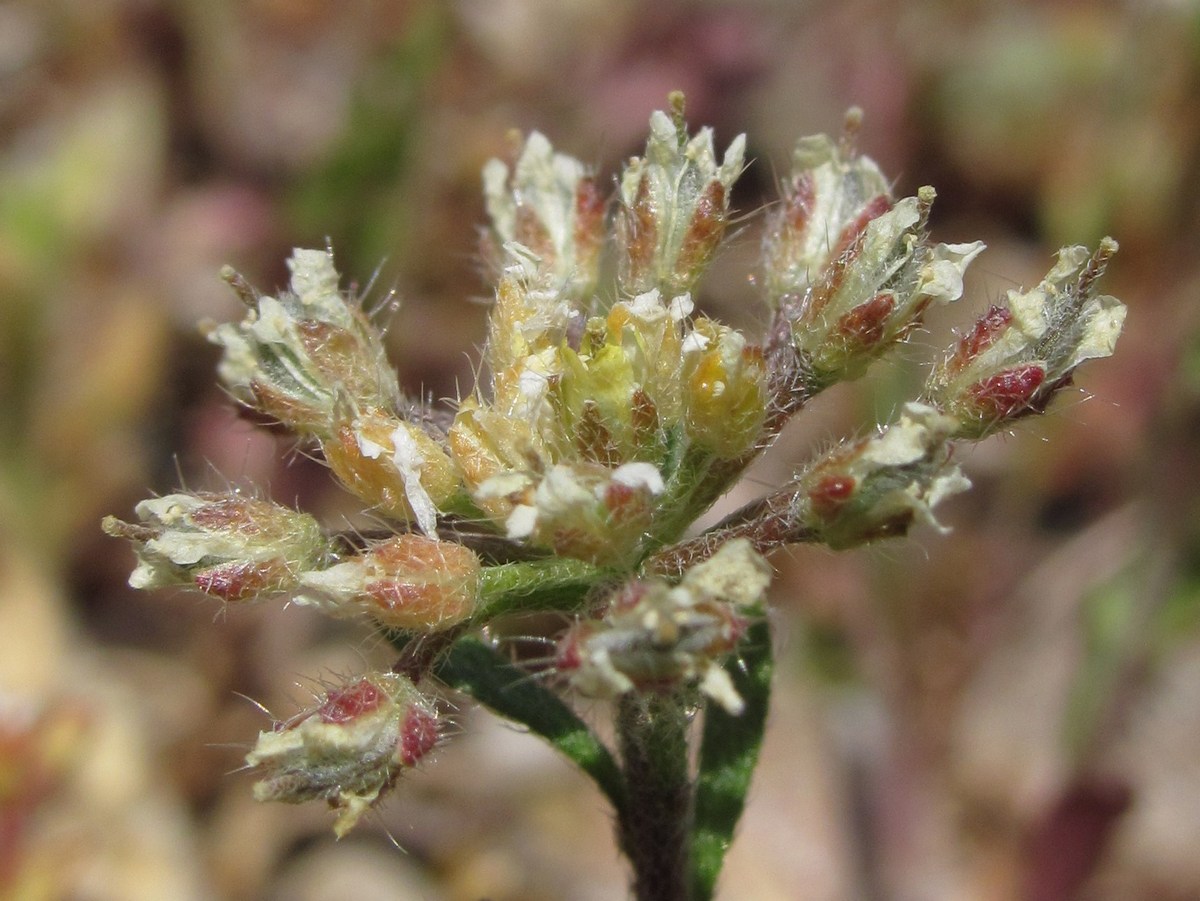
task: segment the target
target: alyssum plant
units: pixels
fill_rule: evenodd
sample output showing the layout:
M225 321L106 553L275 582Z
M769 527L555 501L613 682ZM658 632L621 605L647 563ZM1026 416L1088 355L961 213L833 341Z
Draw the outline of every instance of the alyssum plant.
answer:
M878 166L854 150L855 114L838 140L821 134L798 141L780 202L766 212L760 283L770 312L765 335L752 337L693 312L692 292L726 234L731 188L744 167L744 137L737 137L718 161L709 128L689 137L679 96L669 112L652 115L645 156L628 161L611 204L585 166L531 133L511 167L493 159L483 173L497 283L484 352L486 380L452 410L438 410L402 392L371 317L342 290L328 250L296 250L289 290L262 296L231 270L224 275L249 309L241 323L218 325L208 336L225 350L219 375L238 399L316 446L336 478L393 528L377 538L331 533L304 513L244 493L179 493L140 502L135 524L106 518L105 531L134 542L139 562L129 581L139 589L189 584L234 605L282 595L335 617L369 617L399 651L392 671L364 673L260 736L246 760L262 773L253 791L261 801L328 801L340 837L440 740L448 693L462 692L545 738L590 775L612 806L620 846L631 862L638 899L710 898L745 799L761 741L770 690L771 643L765 607L773 548L815 541L839 549L905 533L914 522L932 523L935 504L970 485L952 460L954 444L980 440L1045 407L1082 361L1112 353L1125 307L1094 288L1117 244L1064 248L1041 284L991 307L933 366L922 394L870 437L845 442L804 467L787 483L698 536L687 531L815 394L857 376L910 335L929 306L959 299L964 271L983 245L931 243L926 230L934 189L896 200ZM533 679L504 645L505 621L538 610L561 614L548 678ZM611 701L617 747L609 749L567 703L574 695Z

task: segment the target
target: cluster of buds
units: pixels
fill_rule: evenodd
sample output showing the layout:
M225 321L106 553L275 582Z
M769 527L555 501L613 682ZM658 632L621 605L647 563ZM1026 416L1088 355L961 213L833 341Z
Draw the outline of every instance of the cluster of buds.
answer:
M983 244L933 244L926 233L933 189L896 200L878 167L853 149L859 114L852 112L841 140L819 135L798 141L781 203L767 215L762 281L773 319L760 341L696 313L693 292L728 229L732 188L744 165L745 138L738 135L719 159L710 129L689 135L678 96L670 113L653 113L645 155L627 161L611 213L590 170L535 133L518 146L512 164L491 160L482 173L491 226L484 244L497 276L479 385L442 419L405 397L385 356L381 333L358 299L341 291L329 250L295 250L288 290L264 297L230 271L225 276L249 309L242 321L209 328L209 338L225 350L219 372L235 397L315 444L337 479L379 518L397 524L390 537L368 541L327 534L309 515L241 494L175 494L141 502L136 524L106 518L106 532L133 541L139 561L129 582L139 588L189 584L229 602L285 593L334 617L365 617L404 645L404 671L425 679L420 690L404 675L368 675L321 698L315 709L262 734L247 761L266 772L254 791L263 800L327 799L339 812L335 828L340 836L439 739L437 708L420 692L436 684L438 652L507 613L551 609L579 617L556 638L555 668L578 694L602 699L644 694L705 698L735 715L745 706L724 666L762 609L771 571L762 555L782 545L812 541L843 549L931 524L939 501L969 486L951 457L955 441L979 439L1028 412L1041 410L1083 360L1112 353L1125 309L1094 286L1116 244L1107 238L1095 255L1068 247L1042 284L991 309L934 370L922 399L873 436L843 443L804 468L791 482L693 539L684 533L810 396L831 384L856 377L917 327L927 306L959 299L965 270ZM605 247L615 258L615 289L598 286Z
M764 245L765 282L768 298L776 309L782 338L789 338L816 387L859 376L870 363L916 328L930 303L949 303L961 297L965 267L984 249L981 242L929 245L926 232L928 216L936 193L930 186L922 187L915 196L894 200L889 186L874 162L855 153L852 140L861 114L852 110L841 142L822 134L800 140L795 148L791 178L784 183L784 200L770 218Z
M951 445L947 442L957 425L953 419L924 404L908 403L898 420L873 437L843 444L810 465L796 481L791 514L796 530L835 549L852 547L881 538L905 534L914 521L941 529L933 515L933 508L943 499L970 488L970 483L950 459Z
M239 494L177 494L142 501L135 507L140 523L127 523L110 516L101 524L107 534L134 541L139 563L128 580L133 587L147 589L186 584L230 602L294 591L302 572L324 566L333 556L333 549L315 518L268 501Z
M612 698L634 691L673 691L692 683L734 716L745 706L721 663L736 648L747 627L749 615L760 609L770 580L771 568L746 539L734 539L720 548L710 559L691 568L675 587L661 579L634 579L615 593L603 618L578 621L560 640L554 663L575 690L588 697Z
M370 674L321 697L316 707L260 734L254 748L246 755L246 763L265 772L253 788L256 800L296 803L323 799L338 812L333 831L340 837L347 833L406 769L411 769L437 745L441 729L437 708L402 674Z
M659 111L652 114L645 157L631 159L621 177L617 232L621 289L630 294L639 294L657 288L670 298L690 292L713 258L727 227L731 189L744 167L745 135L735 138L718 165L711 128L703 128L689 139L683 119L682 96L675 94L671 116Z
M462 402L447 443L473 504L513 538L565 555L605 564L635 559L661 503L680 501L663 489L675 475L682 446L723 461L744 457L757 448L764 423L767 374L762 350L731 329L702 317L693 320L691 288L710 262L728 221L730 188L743 167L744 138L738 137L718 163L709 128L689 139L678 108L675 117L654 113L645 157L630 160L623 175L615 229L621 288L625 295L600 316L593 313L597 298L580 294L580 286L594 283L597 211L594 182L581 165L554 152L540 134L529 137L514 169L493 161L484 169L493 240L501 249L502 271L485 350L492 388Z
M1021 416L1043 411L1057 390L1068 384L1077 366L1086 360L1112 354L1124 321L1125 308L1115 297L1095 294L1096 281L1117 249L1116 241L1106 237L1093 255L1082 245L1062 249L1056 263L1038 286L1028 291L1009 290L1006 304L991 307L932 373L926 390L931 402L957 419L957 435L977 439L1003 428Z
M429 535L435 531L438 507L452 501L459 489L459 479L449 456L406 403L385 353L381 334L357 303L340 292L331 252L296 249L288 264L292 274L290 289L277 297L259 296L231 271L225 275L250 309L241 324L225 323L209 330L209 339L225 348L218 372L236 397L294 431L317 440L333 473L354 493L387 517L414 522Z

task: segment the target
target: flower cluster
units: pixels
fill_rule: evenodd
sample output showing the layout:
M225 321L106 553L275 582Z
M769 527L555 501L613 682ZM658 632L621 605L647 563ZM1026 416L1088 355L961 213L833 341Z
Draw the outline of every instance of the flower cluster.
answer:
M1112 353L1125 308L1094 288L1116 244L1107 238L1095 254L1067 247L1041 284L990 309L933 370L923 395L871 437L844 442L799 470L792 480L698 537L685 533L812 395L837 382L854 378L917 328L927 307L960 298L964 272L983 245L932 243L926 233L933 188L897 200L877 166L853 148L859 114L851 112L844 135L801 138L778 205L766 217L761 276L770 318L763 336L748 335L697 313L694 292L728 229L734 185L744 166L745 139L739 135L718 158L711 129L688 134L679 98L670 112L654 113L644 155L627 161L610 204L587 168L532 133L509 162L489 161L482 177L491 223L484 246L497 278L480 383L441 417L405 396L385 355L380 331L355 297L342 291L329 250L295 250L288 290L262 296L231 271L225 276L248 308L243 319L208 331L223 351L219 374L236 398L311 442L340 482L376 516L396 524L392 535L369 541L327 532L309 515L243 494L175 494L140 502L135 523L106 518L104 530L134 543L139 562L129 582L139 588L186 584L234 603L283 593L336 617L366 617L405 652L394 673L367 675L322 697L316 708L262 734L247 761L264 772L254 794L264 800L326 799L339 811L336 832L346 832L398 777L432 749L439 736L440 655L512 613L552 609L567 614L554 641L558 687L621 704L629 698L679 696L737 715L747 706L726 665L763 614L770 570L763 555L785 544L813 541L844 549L932 523L939 501L969 486L952 459L953 443L978 439L1048 404L1082 361ZM614 270L613 285L602 286L606 259ZM483 690L473 675L453 684Z
M403 771L416 765L436 744L440 735L439 714L405 676L387 673L367 675L344 687L329 691L314 708L261 734L246 758L247 764L263 769L263 777L253 786L256 800L295 803L323 799L339 812L333 829L339 837L348 832Z
M736 648L747 627L746 615L760 607L770 581L770 567L745 538L724 544L713 557L691 568L675 587L661 579L637 579L624 584L611 600L604 618L583 620L571 628L559 642L555 664L581 695L612 698L632 691L671 687L690 681L698 682L701 690L733 715L741 712L743 704L720 661Z

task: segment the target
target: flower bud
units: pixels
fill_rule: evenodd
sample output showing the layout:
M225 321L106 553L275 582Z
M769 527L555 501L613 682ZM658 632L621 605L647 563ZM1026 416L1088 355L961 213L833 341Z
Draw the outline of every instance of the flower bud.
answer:
M595 180L578 160L563 154L555 153L549 141L539 132L528 135L513 171L499 159L490 160L483 169L485 200L495 239L505 264L512 261L516 247L523 248L537 259L537 267L552 287L577 300L589 299L597 279L600 250L603 244L605 203Z
M925 221L934 196L933 188L922 188L917 197L904 198L892 206L884 200L868 206L847 228L843 235L844 245L820 273L800 304L800 312L792 324L793 342L820 384L858 377L869 363L918 326L924 310L933 302L948 303L961 297L963 271L984 247L982 243L927 246L924 235Z
M633 551L649 525L664 487L662 476L654 464L633 461L614 468L588 463L557 464L540 476L529 473L500 474L480 487L479 495L483 504L494 498L502 497L512 506L505 522L511 540L527 540L536 546L552 549L559 554L601 564L621 561Z
M960 340L931 375L926 391L931 402L958 420L957 436L982 438L1022 416L1043 411L1056 391L1070 381L1074 369L1083 361L1112 354L1127 311L1114 297L1095 294L1095 284L1118 245L1106 237L1094 255L1081 245L1062 249L1054 266L1037 287L1029 291L1009 291L1005 306L992 306Z
M658 459L663 452L664 430L678 421L680 408L681 324L693 307L687 294L664 304L657 289L629 300L615 303L605 318L594 317L587 324L577 350L561 349L562 375L551 388L551 397L558 409L559 429L566 436L573 437L575 449L583 459L618 467L624 461Z
M437 710L406 677L391 673L376 673L322 696L316 708L278 725L274 730L260 733L254 748L245 758L248 765L264 769L264 776L254 786L255 800L296 803L325 799L338 813L333 829L339 839L349 832L405 769L411 768L436 746L440 731Z
M485 358L494 380L515 381L516 375L528 357L541 355L560 346L565 340L573 309L560 292L539 282L536 271L536 262L523 255L517 255L517 261L503 272L497 287L496 298L490 313Z
M386 409L399 409L402 397L394 371L387 360L380 335L358 306L347 301L337 290L338 276L328 251L296 249L288 262L292 274L290 291L282 292L278 298L248 294L243 297L251 307L241 324L222 324L210 330L209 339L225 348L219 370L221 377L238 398L292 429L322 437L328 436L335 422L335 410L341 397L349 397L364 405ZM226 279L238 286L238 275L228 271Z
M761 433L766 414L767 373L761 348L748 344L740 332L706 319L699 319L684 340L684 397L687 433L690 439L725 460L740 457L755 446Z
M476 610L479 600L482 563L473 551L457 543L437 540L414 534L403 534L374 545L356 557L325 569L302 573L299 578L301 593L294 599L297 604L315 606L334 616L351 617L366 614L385 627L426 631L442 630L467 620Z
M715 157L712 130L704 127L689 140L682 118L682 96L675 95L674 119L660 110L652 114L645 157L631 159L621 178L617 225L619 278L622 289L632 296L657 288L670 298L689 292L711 260L726 230L731 188L744 167L745 135L735 138L719 165Z
M748 624L741 610L760 604L770 579L770 568L745 539L727 544L703 564L688 572L678 586L671 587L663 580L636 580L626 584L611 600L607 615L601 620L583 621L572 627L560 641L556 655L556 667L579 693L592 697L611 698L633 691L672 690L686 683L697 682L702 691L735 716L745 707L719 661L736 647Z
M942 499L967 489L970 484L955 464L951 464L949 439L957 425L954 420L925 405L909 402L899 420L872 438L844 444L814 463L797 481L793 514L797 533L808 532L837 550L904 533L916 519L940 528L931 511Z
M128 582L135 588L148 589L172 585L193 585L228 602L289 591L296 586L300 571L320 567L333 553L315 518L273 503L236 494L179 494L141 501L135 509L141 524L126 523L109 516L102 523L106 534L133 540L139 561Z
M853 109L847 114L846 134L841 142L822 134L800 138L793 152L793 170L783 187L782 201L768 216L764 248L765 287L768 299L775 307L804 297L829 265L847 249L866 224L892 206L890 185L873 159L856 154L852 141L861 121L861 110Z
M321 443L325 458L334 474L354 494L385 515L406 521L414 521L429 536L436 532L438 509L460 491L460 480L458 471L443 448L419 427L376 409L336 422L332 436Z

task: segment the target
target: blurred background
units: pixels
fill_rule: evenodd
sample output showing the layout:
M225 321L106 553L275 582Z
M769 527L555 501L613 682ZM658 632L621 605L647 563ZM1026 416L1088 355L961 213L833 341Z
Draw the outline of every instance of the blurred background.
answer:
M0 4L0 899L606 899L623 897L624 874L598 794L535 740L468 708L457 717L462 733L347 839L335 844L325 809L255 805L240 758L270 718L242 695L287 717L323 680L391 662L371 635L291 609L221 610L202 595L139 594L125 586L133 554L97 526L154 491L256 484L335 523L352 510L324 471L287 440L246 423L215 383L216 349L200 338L196 323L242 315L216 272L230 262L266 292L284 284L290 247L333 245L346 280L403 300L388 337L405 386L444 398L469 389L488 296L477 251L482 162L512 149L510 129L537 130L606 174L643 145L646 119L673 88L686 91L690 123L713 125L721 147L745 130L753 162L734 201L747 217L702 289L701 307L743 327L763 322L753 285L758 223L799 135L838 129L847 105L865 109L861 145L907 193L935 184L934 239L988 241L960 305L939 313L895 361L816 400L722 508L745 502L833 441L885 419L922 384L922 365L1005 289L1036 284L1060 245L1117 236L1122 248L1102 287L1130 306L1116 358L1090 365L1047 417L961 453L975 489L942 509L954 531L842 554L804 547L775 559L779 668L764 758L722 885L723 899L1200 899L1200 178L1200 5L1193 0L1094 3L840 0L392 0L13 0Z

